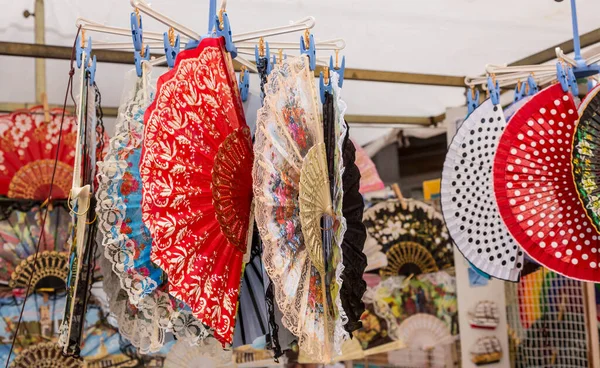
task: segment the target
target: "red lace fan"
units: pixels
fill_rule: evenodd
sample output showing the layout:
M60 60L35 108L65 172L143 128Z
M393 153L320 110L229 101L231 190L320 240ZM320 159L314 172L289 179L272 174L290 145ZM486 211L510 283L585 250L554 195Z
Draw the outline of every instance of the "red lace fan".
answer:
M0 194L9 197L42 200L46 199L50 185L55 160L58 150L58 160L52 195L56 199L66 199L71 188L75 149L77 119L73 116L65 115L62 132L60 149L58 143L62 112L61 108L50 110L51 121L46 122L43 107L38 106L27 110L20 110L0 117Z
M577 109L571 96L563 92L560 85L554 85L538 93L513 116L500 140L494 163L494 187L498 205L502 218L514 238L533 259L552 270L568 277L600 283L600 260L598 235L589 220L577 194L577 190L572 176L571 145L578 118Z
M250 132L246 124L230 57L221 38L207 38L202 40L198 48L180 53L175 68L159 78L156 98L145 114L144 143L140 168L143 184L143 219L153 235L152 260L167 273L170 293L187 304L198 319L214 329L215 337L224 344L230 344L233 337L243 257L246 247L252 196L252 180L251 175L253 156Z

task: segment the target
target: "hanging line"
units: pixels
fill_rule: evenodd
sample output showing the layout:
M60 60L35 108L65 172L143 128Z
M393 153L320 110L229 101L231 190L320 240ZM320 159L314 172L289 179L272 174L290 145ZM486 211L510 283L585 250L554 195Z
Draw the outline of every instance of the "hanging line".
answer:
M73 63L74 63L77 38L81 32L81 27L78 27L76 37L72 48L70 64L69 77L65 94L62 112L61 115L61 120L57 143L57 147L48 194L47 200L50 201L53 189L57 168L62 140L65 112L69 91L71 92L71 96L73 99L72 91L73 77L75 72ZM10 359L14 349L14 345L17 338L17 334L15 334L12 340L10 350L6 362L5 368L9 368ZM17 333L22 322L24 312L27 300L27 298L25 297L19 316L17 324ZM37 262L41 238L41 236L37 243L33 261L34 265ZM29 295L32 281L35 271L30 274L25 295ZM48 212L45 212L41 224L44 228L46 221ZM84 68L81 72L85 72Z

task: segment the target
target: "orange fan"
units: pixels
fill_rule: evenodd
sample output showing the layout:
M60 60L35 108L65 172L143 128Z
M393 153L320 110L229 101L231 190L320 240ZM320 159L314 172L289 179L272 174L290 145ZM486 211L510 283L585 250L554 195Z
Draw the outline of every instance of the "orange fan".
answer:
M243 255L246 251L252 195L252 172L253 156L250 132L246 124L230 56L225 50L223 38L205 38L196 49L180 52L174 69L159 78L155 100L146 111L143 149L140 170L143 183L142 209L144 222L152 233L153 241L151 258L168 276L170 294L186 303L197 318L214 330L215 337L224 345L232 342L241 276Z
M54 168L55 159L58 157L52 193L52 199L66 199L71 188L75 151L76 129L77 125L75 116L65 115L62 131L61 144L58 148L59 133L61 125L62 109L50 109L50 120L46 122L43 107L38 106L27 110L20 110L0 117L0 195L15 198L43 200L47 198Z

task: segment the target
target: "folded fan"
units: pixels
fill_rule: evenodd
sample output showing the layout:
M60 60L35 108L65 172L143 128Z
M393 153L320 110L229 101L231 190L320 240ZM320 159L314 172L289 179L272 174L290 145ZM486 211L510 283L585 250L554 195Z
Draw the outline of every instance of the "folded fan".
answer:
M594 282L600 281L598 245L598 234L590 222L578 197L576 186L572 178L571 143L576 130L577 111L572 97L563 91L559 84L545 89L537 94L515 114L500 140L494 162L494 190L502 218L512 236L535 261L554 271L569 277Z

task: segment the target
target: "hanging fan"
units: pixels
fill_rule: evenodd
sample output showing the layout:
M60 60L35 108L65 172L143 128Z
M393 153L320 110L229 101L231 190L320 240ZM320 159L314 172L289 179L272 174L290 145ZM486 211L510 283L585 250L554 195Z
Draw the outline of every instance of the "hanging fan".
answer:
M400 324L398 330L398 336L411 348L417 348L423 350L429 350L441 345L451 344L456 340L456 336L452 336L446 323L435 317L429 314L424 314L420 313L409 317Z
M338 84L339 76L334 72L330 79L330 85L332 85L332 93L325 93L326 98L323 107L323 125L325 134L330 139L325 139L326 149L328 156L328 169L331 184L341 180L343 193L341 211L346 222L346 230L343 234L341 246L343 257L342 286L340 292L340 297L343 309L348 319L344 327L349 333L361 327L360 318L365 309L361 300L366 288L366 283L362 277L368 263L367 258L363 251L366 238L366 230L362 222L364 207L364 201L359 191L361 176L359 169L355 163L355 146L349 138L349 129L344 119L346 105L341 99L341 91ZM344 166L343 173L340 172L341 165L336 166L336 161L340 162L340 158ZM332 198L336 197L336 191L332 191ZM344 129L346 134L342 134ZM334 190L337 185L333 185Z
M492 165L499 138L506 126L501 107L493 104L489 98L473 111L460 127L453 139L445 159L441 185L442 209L448 230L455 244L467 260L480 270L493 277L509 281L517 281L523 265L523 253L503 223L498 212L498 207L494 200L492 181Z
M356 165L360 172L361 177L360 182L360 193L365 193L384 189L385 185L381 179L375 165L364 149L359 145L353 143L356 148Z
M577 111L570 95L563 92L560 84L546 88L537 94L515 114L500 140L494 163L494 186L499 209L503 220L513 237L534 260L548 268L569 277L589 281L600 281L598 269L598 235L586 216L585 211L577 196L577 189L571 175L571 142L577 118Z
M600 189L598 184L599 180L600 166L595 154L598 148L598 137L600 134L600 118L597 116L600 111L600 87L597 86L587 94L579 107L579 120L576 126L576 130L573 136L572 153L573 174L580 199L584 206L587 214L595 228L600 232Z
M453 256L448 233L441 215L430 206L417 200L403 198L401 199L390 199L379 203L366 210L363 217L363 221L370 236L374 238L382 247L388 260L389 268L390 258L395 255L396 259L402 254L406 256L413 255L417 258L406 259L400 267L403 272L409 272L403 275L415 274L426 271L416 265L424 266L428 270L432 270L425 259L433 258L436 268L442 270L453 266ZM404 245L410 246L405 250L399 249ZM408 245L417 243L421 248ZM423 251L429 253L429 257L423 255ZM384 272L389 273L390 269Z
M10 367L13 368L49 367L74 368L83 366L83 364L80 360L73 357L69 357L63 356L61 348L57 344L53 343L42 342L34 345L21 352L17 358L11 363Z
M343 266L340 246L346 226L342 213L342 193L340 176L342 171L338 156L332 199L330 191L326 153L320 107L314 79L306 55L299 58L288 58L274 68L269 77L264 105L259 111L255 148L254 176L255 213L257 224L264 243L263 260L267 271L275 286L276 300L283 314L283 325L299 338L300 350L316 361L327 362L340 352L342 342L348 335L343 326L347 320L341 307L339 291ZM344 127L335 127L336 140L345 137Z
M177 341L167 354L164 364L165 367L182 368L191 368L195 367L210 368L225 368L234 367L233 360L233 352L230 350L223 350L218 341L212 338L208 338L203 342L201 346L191 348L189 345Z
M5 213L6 217L0 221L0 284L3 288L18 289L27 289L30 277L32 288L30 292L37 288L44 287L56 287L57 283L62 284L68 273L68 249L67 240L70 223L70 216L68 210L58 205L43 208L33 204L20 210L14 209L9 213ZM43 217L47 213L46 224L42 227ZM39 242L39 254L35 260L35 253Z
M65 114L64 122L60 133L61 119L64 112L60 109L53 109L49 111L51 119L46 123L43 107L38 106L27 110L19 110L1 118L3 123L0 129L0 194L12 198L20 198L42 200L47 198L56 158L58 157L52 195L53 199L66 199L70 191L75 153L76 125L76 119L72 116ZM61 143L58 147L59 135L61 135Z
M391 247L387 252L387 265L380 270L381 277L428 273L439 271L435 260L429 251L423 246L414 242L399 242Z
M367 235L363 252L367 258L367 267L365 268L365 272L374 270L388 266L388 261L385 254L381 251L383 247L372 237L367 233Z
M174 68L159 78L156 98L145 113L144 142L140 167L143 184L142 213L153 239L151 258L168 276L169 293L189 306L196 317L214 330L215 337L224 344L232 343L237 307L243 256L246 251L252 195L251 174L253 155L249 129L246 124L229 54L225 51L223 38L204 38L198 48L180 53Z
M504 116L507 122L511 119L518 110L530 100L532 96L527 96L522 98L518 101L511 104L503 110Z

